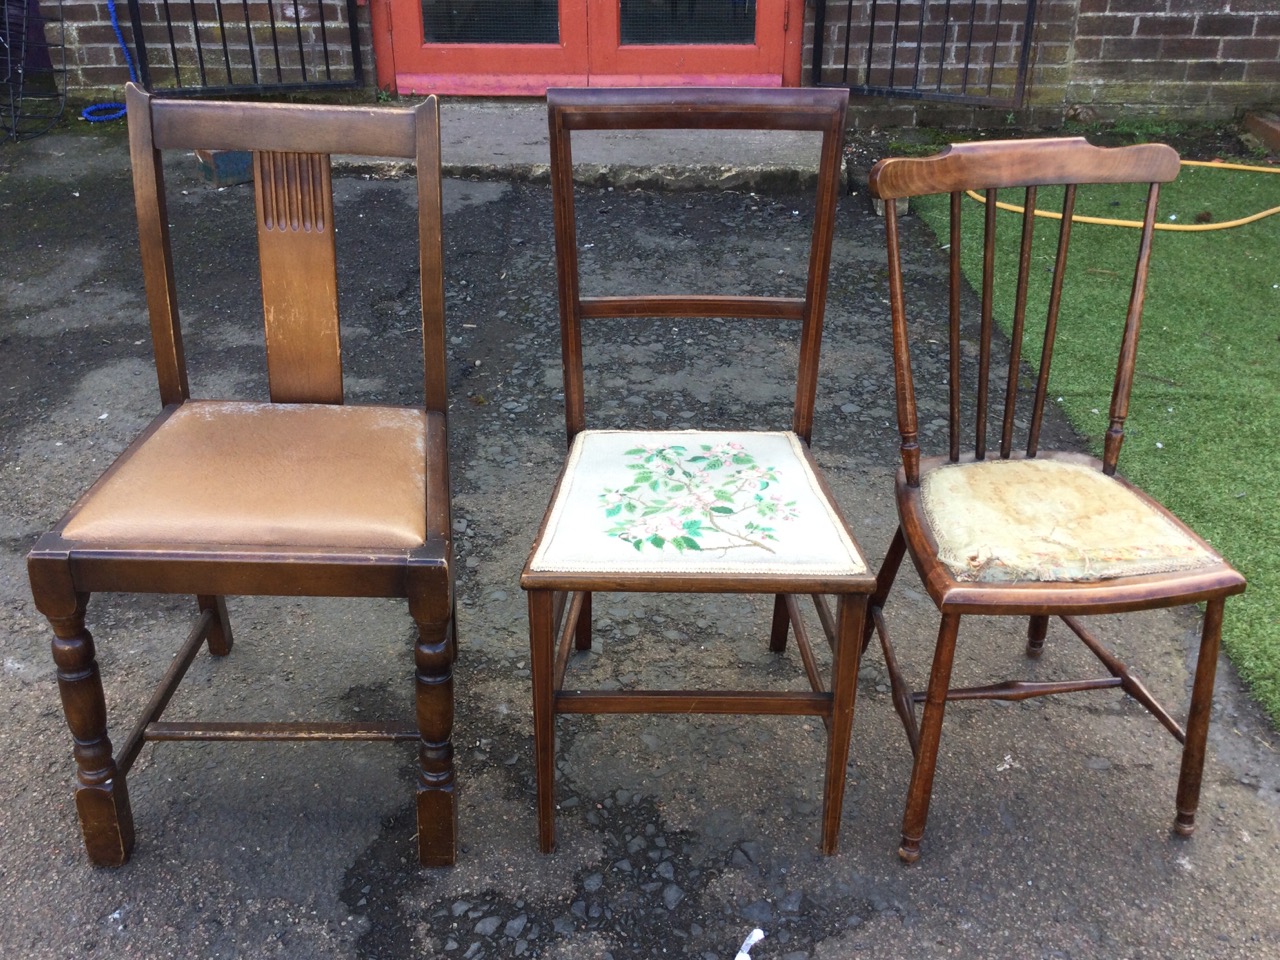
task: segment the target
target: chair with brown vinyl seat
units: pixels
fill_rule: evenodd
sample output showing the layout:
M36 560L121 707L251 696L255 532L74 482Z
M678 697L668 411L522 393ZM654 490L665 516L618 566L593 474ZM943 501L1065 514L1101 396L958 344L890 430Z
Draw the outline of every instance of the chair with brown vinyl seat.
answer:
M839 181L847 93L833 90L686 90L554 90L548 95L567 432L570 451L522 578L530 614L539 839L543 852L554 849L555 714L675 713L807 715L821 718L828 728L821 848L831 854L837 847L866 600L875 582L808 449L814 411L820 345ZM570 141L573 131L649 129L804 131L821 133L821 157L805 287L798 295L781 297L702 295L582 296ZM799 346L790 429L725 431L587 430L584 395L583 327L599 319L677 318L771 319L795 329ZM770 650L782 652L793 629L812 690L797 691L564 689L571 646L586 651L592 643L591 600L596 591L666 593L749 593L775 595ZM800 614L799 597L814 594L832 652L831 679L824 684ZM834 613L820 595L835 595Z
M418 742L417 815L419 856L426 866L453 863L456 845L452 726L453 605L446 428L438 115L434 97L411 109L155 100L131 83L127 89L130 143L143 270L163 410L28 555L29 574L36 605L52 624L58 684L74 742L78 778L75 797L90 861L116 866L128 860L135 840L126 775L145 742L164 740L397 740ZM406 598L416 629L416 718L400 722L163 722L160 715L203 643L215 657L231 653L232 633L224 597L231 595ZM161 151L200 149L252 150L270 402L191 398L178 314ZM401 157L416 161L425 399L422 407L343 405L330 153ZM85 625L90 595L102 592L193 594L200 615L135 728L113 749L93 639Z
M900 525L881 570L870 625L881 635L896 703L915 753L899 853L908 863L918 858L930 800L945 708L949 700L1024 698L1104 688L1119 688L1145 707L1183 744L1175 830L1185 836L1194 830L1225 598L1245 589L1244 579L1169 511L1116 472L1129 406L1160 184L1176 178L1180 161L1172 148L1154 143L1104 150L1079 138L958 144L932 157L882 159L870 173L871 192L885 201L895 374L902 463L895 488ZM1116 353L1096 362L1116 365L1101 458L1043 449L1041 438L1051 363L1060 328L1068 329L1081 308L1073 305L1066 254L1074 234L1099 227L1073 227L1076 199L1092 184L1133 184L1144 211L1129 261L1114 263ZM1185 729L1079 618L1195 603L1205 604L1200 648ZM961 619L976 614L1029 617L1027 656L1040 657L1051 617L1058 617L1101 662L1108 676L1064 681L1010 681L979 687L949 688ZM926 320L901 269L903 241L895 199L950 194L949 306L946 318ZM942 617L926 692L912 692L898 666L881 611L905 554L909 554ZM925 457L913 375L922 362L946 371L949 394L948 448ZM961 266L964 211L983 219L981 302L971 310ZM1023 210L1016 266L1001 274L996 265L996 229L1012 216L996 209L1001 190L1011 190ZM1029 286L1042 281L1048 304L1038 367L1024 378L1022 362ZM998 275L1007 278L1006 310L1012 321L1007 366L993 370ZM1056 246L1033 247L1037 203L1059 213ZM988 449L988 408L1001 402L996 442ZM965 195L968 191L986 202L984 210ZM914 705L924 703L918 728Z

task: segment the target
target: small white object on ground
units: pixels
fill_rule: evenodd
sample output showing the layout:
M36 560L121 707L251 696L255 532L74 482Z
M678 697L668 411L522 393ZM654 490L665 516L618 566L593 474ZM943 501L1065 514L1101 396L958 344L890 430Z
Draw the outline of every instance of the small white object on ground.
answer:
M757 928L752 930L744 941L740 950L736 955L735 960L752 960L749 956L749 952L751 948L765 937L765 933L761 929Z

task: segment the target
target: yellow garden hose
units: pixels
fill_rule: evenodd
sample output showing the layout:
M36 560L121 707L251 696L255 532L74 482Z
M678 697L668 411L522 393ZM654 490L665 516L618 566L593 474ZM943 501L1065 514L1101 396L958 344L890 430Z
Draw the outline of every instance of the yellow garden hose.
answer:
M1243 218L1219 223L1189 224L1157 223L1153 226L1157 230L1184 232L1200 232L1229 229L1257 221L1280 212L1280 205ZM1261 173L1280 174L1280 168L1253 166L1215 161L1194 161L1182 160L1181 165ZM1135 228L1142 228L1142 221L1113 219L1073 214L1072 222ZM998 201L996 205L998 209L1022 214L1026 208ZM1062 220L1062 213L1035 209L1036 216L1057 220ZM969 190L966 195L979 202L986 203L985 197L975 191Z

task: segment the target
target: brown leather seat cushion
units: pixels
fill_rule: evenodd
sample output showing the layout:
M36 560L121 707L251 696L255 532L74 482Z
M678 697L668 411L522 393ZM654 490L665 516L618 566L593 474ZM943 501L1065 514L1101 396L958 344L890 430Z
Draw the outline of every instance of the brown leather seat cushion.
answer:
M271 404L225 401L190 401L178 408L150 437L95 486L65 528L64 537L75 541L357 547L413 547L425 540L425 415L421 410L392 407Z

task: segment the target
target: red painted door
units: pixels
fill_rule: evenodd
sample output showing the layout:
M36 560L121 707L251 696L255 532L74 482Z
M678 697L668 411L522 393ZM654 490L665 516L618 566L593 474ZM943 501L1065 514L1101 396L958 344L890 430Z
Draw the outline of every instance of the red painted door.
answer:
M801 22L790 23L790 4L802 10L803 0L373 0L373 31L379 86L403 94L476 94L541 95L548 87L594 85L781 85L788 53L798 53ZM800 64L795 56L795 79Z

